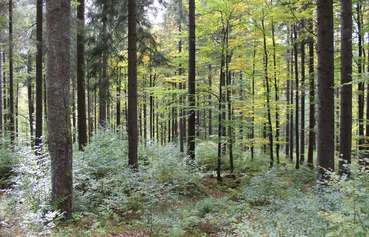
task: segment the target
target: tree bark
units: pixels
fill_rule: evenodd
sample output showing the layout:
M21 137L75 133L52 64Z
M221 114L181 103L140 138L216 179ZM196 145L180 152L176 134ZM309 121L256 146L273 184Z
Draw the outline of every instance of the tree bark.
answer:
M43 123L43 76L42 72L43 62L42 46L43 38L43 0L37 0L36 7L36 46L37 50L36 55L36 80L35 95L36 93L35 100L36 105L35 128L35 145L36 155L40 155L42 143Z
M138 158L137 154L138 146L138 141L137 112L137 44L136 26L137 18L137 11L136 0L128 0L128 133L129 147L128 156L129 160L128 162L129 166L133 169L138 169Z
M364 138L364 88L364 84L365 83L360 80L358 84L358 112L359 134L359 150L363 150ZM358 36L358 71L359 79L362 79L362 62L363 52L362 39L361 8L362 8L360 3L359 1L356 5L357 18ZM361 154L358 155L361 156Z
M315 85L314 52L314 40L312 36L310 36L309 39L309 82L310 80L309 89L309 134L308 151L308 155L307 162L309 167L313 167L314 166L313 162L313 158L315 145L315 127L316 123L315 118ZM313 32L313 23L311 20L309 24L310 32Z
M12 144L14 143L15 138L15 134L14 113L14 95L13 74L13 0L9 0L9 30L8 28L9 36L9 112L8 116L9 122L9 128L10 136Z
M318 123L317 146L318 170L318 179L323 180L327 178L327 170L334 171L334 142L335 138L334 129L334 46L333 23L333 0L318 0L318 46Z
M305 39L302 39L301 46L301 99L300 97L301 103L301 117L300 121L301 125L300 130L300 160L299 158L300 164L303 164L305 160Z
M273 149L273 128L271 116L271 104L270 99L271 101L271 94L269 82L268 69L268 56L266 40L266 35L264 23L264 19L262 19L263 40L264 54L263 61L264 69L265 85L266 87L267 115L268 122L267 133L269 141L269 145L270 167L273 167L274 162Z
M34 134L33 127L34 115L33 117L34 109L33 93L32 80L32 75L31 77L32 69L32 57L30 53L28 53L27 71L28 75L27 82L27 87L28 105L28 112L29 118L28 116L29 122L30 133L31 143L33 147L34 139Z
M188 129L187 154L191 160L195 159L195 137L196 115L195 111L196 101L196 94L195 96L196 88L196 49L195 26L195 0L189 0L189 34L188 38L189 44L188 53L189 51L188 64L188 100L189 106Z
M351 164L352 133L352 63L352 30L353 26L352 17L352 0L341 0L341 92L340 90L341 98L340 129L340 153L339 170L340 174L348 173L347 164Z
M276 132L275 136L276 140L276 154L277 164L281 163L280 162L280 155L279 157L280 149L279 138L280 134L280 130L279 111L279 82L277 76L277 66L276 51L275 32L275 28L273 20L272 22L272 34L273 54L273 73L274 81L275 101L275 120Z
M2 60L3 54L3 53L0 49L0 138L2 137L3 133L3 128L4 130L3 123L3 67L2 63L3 59Z
M84 56L85 48L84 42L85 38L84 28L85 22L85 0L79 0L79 4L77 8L78 29L77 34L77 99L78 107L77 105L78 115L78 135L79 149L82 150L87 144L87 130L86 107L85 82L85 60Z
M297 40L298 40L296 25L294 25L294 52L295 78L295 139L296 157L295 168L298 169L300 164L299 157L300 159L299 152L300 152L299 147L299 111L299 84L299 80L298 61L298 44Z
M70 127L70 107L69 98L70 76L70 25L71 11L70 0L50 0L46 2L47 10L48 50L47 73L47 101L49 114L48 115L48 137L49 151L51 159L52 185L52 200L56 208L64 212L67 218L71 217L73 205L73 188L72 155L72 141Z

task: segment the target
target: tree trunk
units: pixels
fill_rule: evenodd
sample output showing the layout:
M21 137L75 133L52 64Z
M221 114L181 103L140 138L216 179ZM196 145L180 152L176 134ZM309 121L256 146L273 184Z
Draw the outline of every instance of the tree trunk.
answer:
M340 153L339 170L341 174L348 173L347 164L351 163L352 132L352 63L352 29L353 25L352 18L352 0L341 0L341 69L341 99L340 128Z
M3 133L3 128L4 130L3 123L3 67L2 63L3 59L2 60L3 53L0 49L0 138L2 137Z
M313 167L314 166L313 162L313 158L315 145L315 123L316 125L315 118L315 88L314 55L314 40L312 36L310 36L309 39L309 82L310 80L309 89L309 134L308 151L308 155L307 162L309 167ZM309 26L311 32L313 32L313 23L314 22L310 21Z
M298 169L300 164L299 159L300 158L299 153L299 86L298 57L298 45L297 38L298 40L296 25L294 25L294 52L295 78L295 127L295 137L296 157L295 168Z
M137 48L136 21L137 23L136 14L137 16L136 0L128 0L128 131L129 149L128 154L129 162L129 166L133 169L138 169L138 159L137 155L138 143L137 112Z
M277 164L281 163L280 162L279 152L280 150L279 138L280 132L279 110L279 87L278 83L279 83L277 76L277 66L276 51L275 32L274 26L274 22L272 20L272 34L273 54L273 71L274 81L275 101L275 120L276 132L275 136L276 140L276 154Z
M273 149L273 131L271 115L271 104L270 99L271 101L271 95L269 82L268 69L268 56L266 40L266 35L264 23L264 19L262 19L263 40L264 54L263 60L264 70L265 84L266 88L267 114L268 124L267 128L267 133L269 141L270 163L270 167L273 167L274 162Z
M77 105L78 113L78 135L79 149L82 150L87 144L87 124L86 115L85 80L85 60L84 56L85 48L84 44L85 36L84 30L85 20L85 0L79 0L79 4L77 8L78 29L77 34L77 99L78 107Z
M33 117L34 109L33 92L32 83L32 75L31 77L32 69L32 57L30 53L28 53L27 71L28 75L27 82L27 87L28 105L28 110L29 118L28 116L29 122L30 133L31 143L33 147L34 140L33 121L34 121Z
M43 0L37 0L36 7L36 46L37 50L36 55L36 70L35 101L36 106L35 127L35 145L36 155L40 155L42 143L43 125L43 76L42 72L43 66L43 54L42 50L43 46L43 5Z
M209 89L208 102L209 109L208 110L208 133L209 137L211 137L213 133L212 124L212 107L211 109L212 103L212 94L211 96L212 90L212 66L210 63L208 66L208 85Z
M256 46L254 41L253 57L252 66L252 84L251 88L252 92L252 100L251 104L252 109L251 128L251 138L250 136L251 142L251 160L255 159L254 158L254 148L255 140L254 142L255 136L255 95L255 82L256 64Z
M303 164L305 160L305 39L302 39L301 46L301 117L300 124L301 122L300 133L300 164Z
M14 113L14 95L13 74L13 0L9 0L9 30L8 28L9 36L9 116L9 130L10 134L11 142L14 143L15 138L15 134Z
M72 144L70 128L69 94L70 72L70 25L71 11L70 0L55 0L46 2L47 10L48 50L47 75L47 84L48 124L48 137L49 151L51 159L52 183L52 200L56 208L64 212L67 218L71 217L73 205L73 188L72 155Z
M334 138L335 140L334 131L334 49L333 20L333 0L318 0L318 70L318 126L317 147L318 169L318 178L323 179L327 178L326 170L334 170Z
M356 6L357 16L358 38L358 73L360 81L359 80L358 87L358 112L359 134L359 150L363 150L364 138L364 86L364 82L361 81L362 77L362 62L363 52L362 39L361 8L361 4L358 2ZM358 155L361 157L361 154Z
M195 159L195 137L196 115L195 111L196 101L196 94L195 96L196 88L196 49L195 26L195 0L189 0L189 34L188 38L189 44L188 53L189 51L188 64L188 100L189 106L188 129L188 140L187 145L188 147L187 154L191 159Z

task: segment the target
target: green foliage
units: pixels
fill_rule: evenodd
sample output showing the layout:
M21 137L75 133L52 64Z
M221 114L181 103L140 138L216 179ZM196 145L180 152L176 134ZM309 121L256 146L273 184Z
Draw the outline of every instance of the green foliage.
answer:
M14 166L16 163L16 159L12 156L9 142L4 139L0 140L0 189L5 188L9 186L11 182L10 181L11 175L13 174L12 170Z

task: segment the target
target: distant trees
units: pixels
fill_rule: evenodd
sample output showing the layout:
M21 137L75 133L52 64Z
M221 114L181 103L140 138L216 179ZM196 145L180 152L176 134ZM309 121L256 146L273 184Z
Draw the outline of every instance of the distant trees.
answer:
M48 47L47 74L47 94L48 116L48 145L51 161L51 166L52 200L56 208L64 212L66 217L70 217L72 212L73 204L73 184L72 161L72 141L70 127L70 110L69 105L70 74L70 26L71 11L70 0L55 0L46 2L47 14Z

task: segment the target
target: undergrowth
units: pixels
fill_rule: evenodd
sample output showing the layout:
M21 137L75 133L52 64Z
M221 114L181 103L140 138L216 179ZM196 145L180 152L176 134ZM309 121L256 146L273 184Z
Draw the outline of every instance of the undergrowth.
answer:
M8 234L18 233L12 236L98 236L140 233L144 236L275 236L366 236L369 232L369 176L355 164L351 167L351 177L344 179L334 176L327 185L316 185L314 172L305 166L296 171L288 163L267 170L267 158L259 154L252 161L246 152L238 151L235 161L237 169L234 176L225 177L221 183L216 182L213 172L216 162L213 145L209 142L201 143L197 152L198 162L191 162L173 145L160 146L152 143L140 147L140 167L138 172L132 172L127 165L127 142L122 136L110 131L97 133L84 152L74 152L74 180L75 211L72 220L59 221L61 214L50 207L50 159L46 153L42 158L35 159L34 152L25 146L16 148L12 154L8 149L1 154L9 154L0 158L0 165L11 159L8 181L11 185L9 190L1 199L0 220Z

